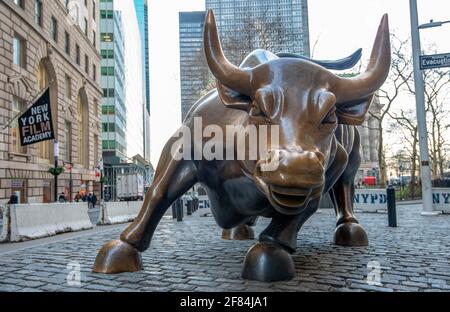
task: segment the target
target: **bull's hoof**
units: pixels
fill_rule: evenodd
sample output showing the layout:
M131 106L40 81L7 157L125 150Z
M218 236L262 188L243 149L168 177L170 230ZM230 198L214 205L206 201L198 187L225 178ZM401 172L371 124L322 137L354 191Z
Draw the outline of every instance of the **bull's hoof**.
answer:
M357 223L346 222L341 224L336 228L334 236L334 242L336 245L347 246L368 246L368 238L366 233L362 226Z
M97 256L93 268L93 272L100 273L112 274L124 272L134 272L142 270L142 259L139 252L136 248L129 244L120 240L113 240L102 247Z
M224 229L222 233L222 239L227 240L251 240L255 239L255 234L253 229L250 225L242 224L228 230Z
M255 280L265 282L271 282L291 280L295 275L295 266L291 256L287 251L270 243L260 242L250 248L246 256L242 273L242 278L250 280Z

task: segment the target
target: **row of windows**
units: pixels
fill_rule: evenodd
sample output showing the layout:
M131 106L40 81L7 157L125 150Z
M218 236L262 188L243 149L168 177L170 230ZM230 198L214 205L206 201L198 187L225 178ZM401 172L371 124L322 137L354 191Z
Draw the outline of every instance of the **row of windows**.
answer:
M13 63L25 69L27 65L27 44L26 40L16 33L13 39ZM51 35L56 44L59 40L59 31L58 20L53 15L51 18ZM43 5L41 0L35 0L35 19L36 23L42 26L42 5ZM66 30L64 33L64 50L67 55L71 57L71 38L69 33ZM75 61L77 65L81 65L81 51L80 47L77 43L75 46ZM87 54L85 54L85 71L88 75L90 70L89 58ZM95 64L92 64L93 79L97 81L97 69ZM26 7L25 6L25 0L15 0L15 3L22 8ZM94 30L94 47L95 45L95 39L96 35Z

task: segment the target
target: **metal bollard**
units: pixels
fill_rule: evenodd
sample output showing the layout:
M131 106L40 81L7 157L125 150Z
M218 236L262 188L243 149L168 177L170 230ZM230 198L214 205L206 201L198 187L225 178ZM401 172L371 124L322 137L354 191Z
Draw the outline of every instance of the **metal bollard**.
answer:
M192 200L188 200L187 203L187 214L188 216L192 215L193 211L193 202Z
M176 211L177 221L179 222L183 221L183 203L181 199L177 199L176 202Z
M386 190L387 194L387 201L388 221L388 226L391 227L397 227L396 205L395 194L395 188L391 185L389 185Z
M177 217L176 207L176 203L175 201L172 205L172 215L173 219L176 219Z

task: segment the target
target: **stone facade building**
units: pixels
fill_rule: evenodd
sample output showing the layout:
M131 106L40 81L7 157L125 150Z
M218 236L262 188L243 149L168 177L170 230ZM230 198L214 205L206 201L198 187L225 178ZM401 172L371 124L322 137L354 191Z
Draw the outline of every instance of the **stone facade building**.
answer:
M356 177L355 178L355 183L362 183L367 176L372 176L376 178L377 183L380 183L380 173L378 159L378 149L379 139L378 120L374 116L380 116L382 105L379 101L379 97L375 97L369 109L370 113L367 114L366 119L362 125L358 127L361 141L361 146L360 150L361 154L361 164Z
M53 202L54 186L53 177L48 171L54 164L54 154L53 141L47 141L25 147L21 147L17 124L13 118L25 110L39 93L49 87L55 136L59 144L59 166L73 166L72 170L67 169L58 178L58 193L65 192L68 197L79 191L91 191L100 186L96 168L101 158L101 108L102 90L100 86L100 64L98 23L99 19L99 0L1 0L0 5L0 177L0 203L6 202L14 191L22 203L45 202Z

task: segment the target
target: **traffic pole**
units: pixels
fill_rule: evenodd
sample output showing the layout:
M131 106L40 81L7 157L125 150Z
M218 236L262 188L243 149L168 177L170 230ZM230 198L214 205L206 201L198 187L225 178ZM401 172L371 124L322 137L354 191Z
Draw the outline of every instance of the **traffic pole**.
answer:
M421 214L426 216L439 214L433 208L431 175L428 148L427 135L426 113L425 106L425 99L424 94L425 90L422 72L420 68L420 56L421 52L420 37L418 23L417 0L410 0L411 37L412 41L413 62L414 72L415 91L416 103L416 109L419 140L420 159L421 177L422 193L423 209Z

